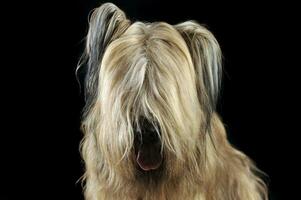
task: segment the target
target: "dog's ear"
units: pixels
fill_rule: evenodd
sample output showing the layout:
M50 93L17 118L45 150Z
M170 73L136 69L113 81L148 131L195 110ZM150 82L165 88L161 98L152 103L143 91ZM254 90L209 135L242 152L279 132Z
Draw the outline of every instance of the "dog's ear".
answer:
M189 21L175 25L175 27L180 33L184 39L189 49L195 69L197 77L197 89L199 100L205 111L209 121L210 123L210 118L216 107L221 80L221 51L218 42L210 31L204 27L193 21Z
M102 59L104 53L109 44L114 40L121 36L130 25L130 21L126 17L125 13L112 3L105 3L99 7L94 10L89 20L89 29L86 40L86 48L84 53L79 63L77 70L83 66L84 72L83 73L85 77L84 82L85 94L86 106L92 106L94 100L97 95L99 72Z

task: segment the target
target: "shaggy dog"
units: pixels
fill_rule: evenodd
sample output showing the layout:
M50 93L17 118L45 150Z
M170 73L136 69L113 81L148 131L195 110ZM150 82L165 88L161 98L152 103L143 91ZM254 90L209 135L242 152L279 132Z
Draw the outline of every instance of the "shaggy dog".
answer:
M85 51L78 67L85 69L85 89L86 105L83 112L82 129L84 133L81 149L85 165L84 184L85 182L85 200L233 200L258 200L267 199L267 192L265 184L258 176L259 171L248 157L231 146L228 142L223 124L215 110L220 86L221 74L221 53L219 45L212 33L204 27L193 21L189 21L175 25L171 25L163 22L147 23L137 22L131 23L120 9L111 3L106 3L93 11L90 19Z

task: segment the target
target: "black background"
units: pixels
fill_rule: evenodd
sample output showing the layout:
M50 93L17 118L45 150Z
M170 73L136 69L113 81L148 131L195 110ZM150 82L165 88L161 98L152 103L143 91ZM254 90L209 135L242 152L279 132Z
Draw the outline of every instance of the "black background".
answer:
M83 172L83 164L80 158L78 145L82 136L79 130L80 122L80 113L83 106L83 97L75 77L75 69L84 45L84 38L88 29L87 19L90 11L100 5L102 1L76 0L68 1L13 2L1 8L8 13L2 17L4 27L2 41L4 49L1 76L2 110L1 169L2 174L0 199L64 199L82 199L80 183L76 183ZM267 180L273 200L292 199L298 173L294 168L298 159L292 154L297 151L297 139L292 138L300 133L298 128L297 101L295 95L299 92L298 65L296 61L298 56L296 31L298 24L294 5L279 3L248 2L222 4L218 2L194 1L151 1L125 0L113 2L122 9L132 21L164 21L173 24L193 19L208 26L220 43L224 57L224 70L223 85L218 110L226 126L231 143L251 157L268 176Z

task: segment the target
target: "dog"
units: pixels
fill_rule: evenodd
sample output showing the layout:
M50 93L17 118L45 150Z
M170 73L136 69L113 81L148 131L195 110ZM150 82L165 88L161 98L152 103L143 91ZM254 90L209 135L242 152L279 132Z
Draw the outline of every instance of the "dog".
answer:
M261 177L261 172L247 156L235 148L228 142L224 126L216 111L216 105L221 84L222 64L222 55L218 42L209 30L195 21L188 21L175 25L162 22L147 23L130 21L122 10L111 3L105 3L93 11L90 18L85 50L77 68L84 70L85 105L82 117L82 129L84 136L81 145L81 151L85 166L85 172L83 176L85 200L245 200L268 200L267 187Z

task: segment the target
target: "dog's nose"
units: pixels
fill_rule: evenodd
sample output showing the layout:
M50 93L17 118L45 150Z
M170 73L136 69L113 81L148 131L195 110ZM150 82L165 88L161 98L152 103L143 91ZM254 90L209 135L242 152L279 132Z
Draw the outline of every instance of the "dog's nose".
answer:
M159 138L158 139L158 134L154 126L152 125L145 127L143 131L142 132L142 136L144 141L145 139L145 142L150 142L148 143L156 142Z
M151 123L150 121L145 119L146 118L143 118L139 121L141 122L140 125L141 126L139 132L137 129L135 132L135 137L138 137L135 139L138 139L140 144L154 144L160 142L160 137L159 139L160 131L159 127L155 127L155 123Z

